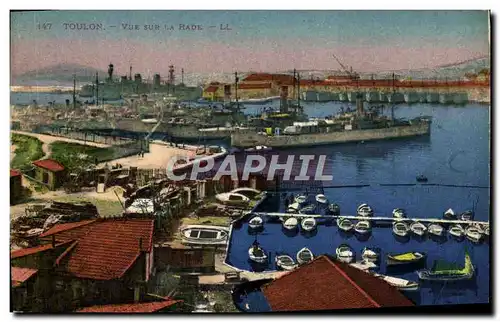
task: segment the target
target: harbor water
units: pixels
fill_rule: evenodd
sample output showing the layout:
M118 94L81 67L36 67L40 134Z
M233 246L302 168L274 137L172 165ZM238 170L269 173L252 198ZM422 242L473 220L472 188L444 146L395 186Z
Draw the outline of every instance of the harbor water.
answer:
M339 204L342 214L355 215L356 207L362 203L368 203L374 210L374 216L391 216L393 208L404 208L410 218L442 218L442 213L451 207L458 213L472 208L475 202L475 220L488 221L490 217L489 126L489 108L483 105L469 104L459 107L416 103L411 105L400 105L394 110L395 117L408 118L427 115L432 117L431 136L422 138L325 146L312 148L292 149L292 154L325 154L331 159L333 182L324 182L324 192L330 201ZM487 240L479 244L474 244L466 239L459 241L448 236L443 240L409 238L405 240L396 239L390 227L374 227L372 232L366 240L355 235L340 233L336 225L320 224L316 232L311 235L298 234L294 236L285 236L280 223L265 222L263 231L256 235L249 231L247 221L233 227L227 260L228 264L246 270L275 270L274 257L276 252L285 253L295 259L297 251L304 247L310 248L315 255L335 253L336 247L345 242L355 250L357 260L361 260L361 253L364 247L380 248L382 259L389 253L419 251L428 253L427 267L431 268L434 260L440 259L463 266L465 250L469 251L477 272L472 280L457 282L422 282L420 291L406 294L419 305L471 303L488 303L490 298L490 248ZM271 261L267 267L255 267L248 261L248 249L256 237L265 251L271 252ZM312 117L323 117L337 112L345 103L305 103L305 112ZM378 272L418 282L418 276L414 271L394 270L388 271L383 260ZM259 211L269 211L284 210L283 202L275 201L261 204ZM424 185L417 184L415 178L419 174L425 175L431 184L456 185L456 187ZM342 188L338 185L370 185L360 188ZM387 184L416 184L411 186L385 186ZM264 298L253 293L252 298Z

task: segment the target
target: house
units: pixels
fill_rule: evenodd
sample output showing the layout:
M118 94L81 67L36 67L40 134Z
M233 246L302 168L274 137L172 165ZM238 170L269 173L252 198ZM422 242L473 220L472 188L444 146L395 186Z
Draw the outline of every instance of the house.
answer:
M76 312L81 313L125 313L129 314L134 313L151 313L164 312L171 311L177 303L182 302L177 300L167 299L161 301L149 302L137 303L121 304L101 305L86 307L76 310Z
M210 247L202 247L204 248L187 246L175 241L174 242L170 242L155 248L155 263L159 270L168 268L170 271L191 273L195 272L200 273L211 273L215 272L215 260L216 248Z
M386 307L415 306L412 302L394 287L384 281L365 272L352 267L347 264L339 262L326 256L321 256L311 262L272 281L265 285L261 289L272 311L310 311L377 308Z
M245 77L239 85L239 89L241 87L242 97L247 94L249 98L256 97L265 97L281 95L285 86L288 97L295 97L296 95L294 85L298 85L298 80L294 79L293 75L264 73L251 73Z
M11 168L10 173L10 203L11 205L16 203L20 198L22 194L22 175L20 171L18 170L12 170Z
M202 97L206 99L207 100L213 101L217 101L222 99L224 95L223 91L224 87L218 83L212 83L207 87L203 90L203 92Z
M44 159L42 160L34 161L32 164L36 167L35 178L39 181L45 184L51 190L55 190L63 184L65 179L65 169L63 165L56 161L51 159Z
M142 301L146 292L146 283L150 280L154 264L154 258L152 242L154 221L150 219L100 219L56 225L40 236L41 246L18 250L11 253L11 266L38 269L38 281L29 297L32 301L32 307L25 310L35 312L68 312L84 306L129 303Z
M33 293L37 275L38 271L37 269L17 267L11 267L11 295L12 293L11 310L14 311L22 311L24 307L29 306L29 299L28 295Z

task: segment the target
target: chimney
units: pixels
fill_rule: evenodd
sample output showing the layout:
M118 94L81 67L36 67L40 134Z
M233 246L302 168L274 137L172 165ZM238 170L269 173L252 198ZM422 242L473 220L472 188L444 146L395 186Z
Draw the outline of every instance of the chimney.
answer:
M55 248L56 244L56 238L54 233L51 237L52 237L51 240L52 249L53 248Z

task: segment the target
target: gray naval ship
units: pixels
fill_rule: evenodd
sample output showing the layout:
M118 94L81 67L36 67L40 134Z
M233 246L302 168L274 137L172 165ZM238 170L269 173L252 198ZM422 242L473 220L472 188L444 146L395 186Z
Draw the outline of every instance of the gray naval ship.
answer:
M383 116L378 109L364 110L362 98L358 97L356 104L356 112L347 111L326 119L312 119L306 122L294 122L284 128L280 127L268 128L240 133L236 131L231 134L231 146L238 148L249 148L257 146L264 146L276 148L282 148L306 146L324 145L375 140L386 140L391 139L426 135L430 134L431 117L421 117L409 120L399 120L392 117Z

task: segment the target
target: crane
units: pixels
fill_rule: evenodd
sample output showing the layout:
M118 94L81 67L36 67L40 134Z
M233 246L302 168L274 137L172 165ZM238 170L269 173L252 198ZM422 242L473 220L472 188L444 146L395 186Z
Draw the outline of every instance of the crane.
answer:
M345 73L346 73L353 79L358 79L359 77L359 75L355 72L352 71L352 67L351 66L349 70L342 62L341 62L335 54L332 54L332 55L336 60L340 66L341 66Z

